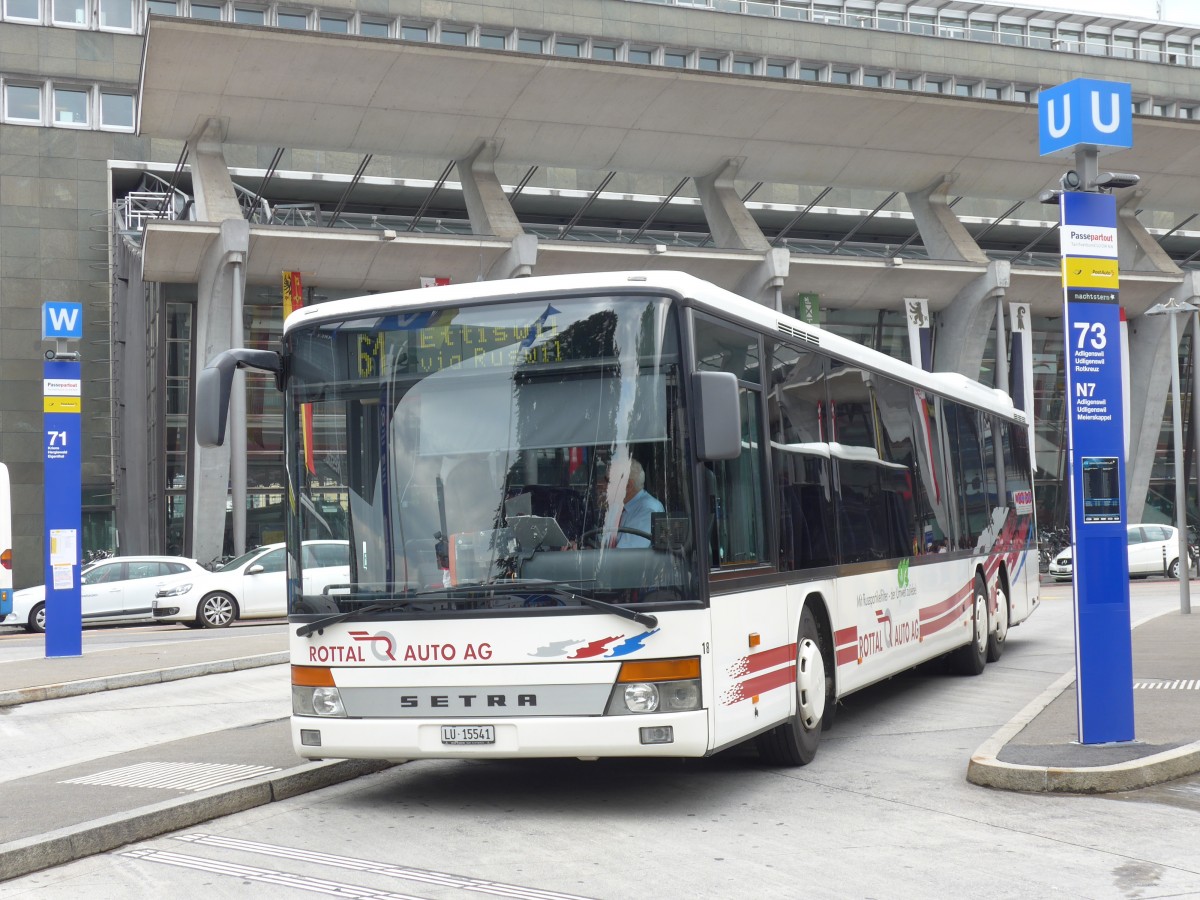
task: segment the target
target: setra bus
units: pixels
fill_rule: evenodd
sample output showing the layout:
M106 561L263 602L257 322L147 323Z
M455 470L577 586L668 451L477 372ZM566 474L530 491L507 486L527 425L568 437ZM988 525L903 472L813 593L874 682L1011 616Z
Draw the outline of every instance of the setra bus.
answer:
M526 278L383 294L304 307L286 318L281 351L233 349L218 356L197 380L197 436L209 447L223 440L230 385L238 366L271 370L286 395L290 643L294 748L308 758L705 756L753 737L764 759L787 766L809 763L841 697L938 656L972 676L1001 655L1009 628L1029 617L1039 598L1027 421L1004 394L954 374L930 374L680 272L638 272ZM329 507L351 548L349 579L316 595L302 594L301 539L329 528Z

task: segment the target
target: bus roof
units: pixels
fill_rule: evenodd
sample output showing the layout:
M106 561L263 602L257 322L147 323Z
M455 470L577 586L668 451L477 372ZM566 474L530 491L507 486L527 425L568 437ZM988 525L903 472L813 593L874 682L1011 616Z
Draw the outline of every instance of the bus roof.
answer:
M830 355L1024 424L1027 416L1015 408L1007 392L986 386L959 373L943 372L930 373L821 328L811 325L683 272L655 270L558 275L456 284L392 292L336 300L297 309L284 322L284 336L293 329L314 324L388 314L414 308L444 307L506 299L515 300L568 293L592 294L605 289L627 292L642 291L671 294L699 308L820 349Z

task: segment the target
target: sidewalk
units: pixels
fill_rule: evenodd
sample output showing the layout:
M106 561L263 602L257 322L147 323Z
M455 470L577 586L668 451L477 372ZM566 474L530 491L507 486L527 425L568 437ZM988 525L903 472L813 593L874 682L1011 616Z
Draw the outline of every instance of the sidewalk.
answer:
M6 880L368 774L390 766L380 761L306 761L295 755L286 717L248 727L230 728L114 754L0 783L4 801L0 814L0 884ZM23 704L287 663L286 636L282 633L236 628L217 638L167 641L108 649L86 650L81 657L23 659L0 663L0 712Z
M1135 741L1126 744L1081 745L1078 741L1074 672L1065 674L978 749L968 764L967 780L974 784L1013 791L1089 794L1132 790L1200 772L1200 608L1186 616L1175 610L1136 626L1132 632Z

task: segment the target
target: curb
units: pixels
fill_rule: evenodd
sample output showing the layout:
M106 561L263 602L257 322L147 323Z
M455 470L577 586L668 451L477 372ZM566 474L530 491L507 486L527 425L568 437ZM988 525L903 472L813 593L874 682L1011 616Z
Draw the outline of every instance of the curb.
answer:
M1004 747L1065 690L1076 681L1073 670L1059 678L979 747L969 760L966 776L967 782L980 786L1017 792L1077 794L1098 794L1139 789L1200 772L1200 741L1137 759L1109 765L1088 767L1037 766L1002 762L997 757ZM1158 616L1154 615L1132 624L1131 630Z
M58 699L105 691L167 682L206 675L225 673L260 667L288 663L289 651L280 651L274 653L212 661L164 669L147 670L69 682L10 690L0 692L0 708L53 699Z
M218 789L200 795L173 799L45 834L0 845L0 882L112 850L121 846L306 793L387 769L397 764L382 760L342 760L327 762L310 762L281 774L264 777L222 790Z

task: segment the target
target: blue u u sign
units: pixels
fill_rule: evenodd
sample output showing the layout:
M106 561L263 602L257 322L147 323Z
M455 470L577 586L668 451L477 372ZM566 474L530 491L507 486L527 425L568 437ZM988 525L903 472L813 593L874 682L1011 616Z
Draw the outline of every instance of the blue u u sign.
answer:
M1072 150L1081 145L1115 148L1131 148L1133 143L1131 88L1129 84L1087 79L1075 79L1039 93L1039 149L1042 156Z

